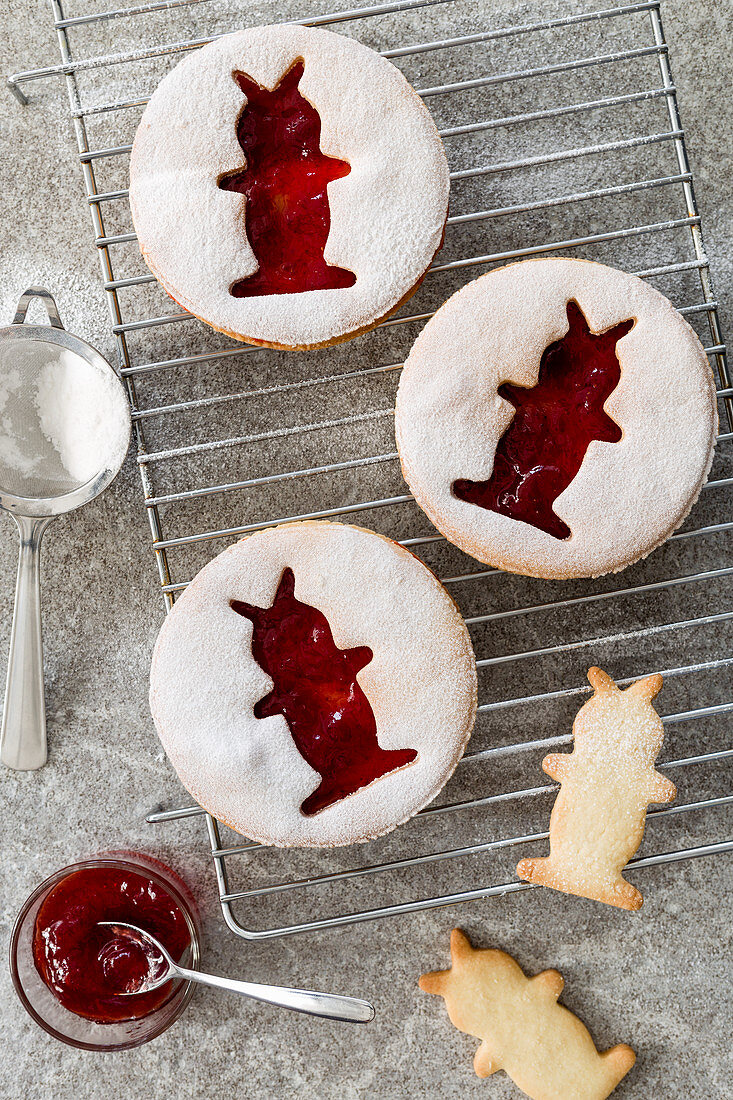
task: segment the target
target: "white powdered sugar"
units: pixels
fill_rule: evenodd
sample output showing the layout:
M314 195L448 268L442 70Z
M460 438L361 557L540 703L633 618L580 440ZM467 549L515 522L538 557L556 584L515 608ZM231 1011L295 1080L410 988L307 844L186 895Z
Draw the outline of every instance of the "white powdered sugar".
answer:
M53 445L72 481L82 485L104 469L109 455L119 448L111 435L122 440L126 432L126 423L118 416L110 416L110 407L115 411L118 400L116 379L112 376L108 377L75 356L69 356L67 360L49 362L40 371L35 398L41 430Z
M110 457L125 445L128 421L118 413L121 396L116 378L64 348L37 339L6 349L0 360L0 485L15 495L36 497L69 492L89 481L105 469Z
M247 537L219 555L202 570L178 600L158 636L151 671L151 709L161 740L180 778L196 800L219 819L253 839L273 845L330 846L364 841L389 831L424 807L448 780L464 750L476 714L476 666L469 635L456 606L434 575L414 556L390 540L362 528L326 522L284 524ZM339 649L368 645L374 655L357 677L374 713L379 745L385 749L416 749L415 761L309 817L300 812L301 803L319 786L319 776L300 755L284 717L254 718L253 706L270 691L273 682L252 656L252 623L229 607L231 598L266 608L271 604L284 570L293 569L296 598L325 614Z
M690 511L710 471L717 428L715 386L711 368L696 334L667 298L639 278L596 263L572 259L538 259L501 267L468 284L446 302L417 338L402 373L396 404L396 432L403 473L418 503L446 537L482 562L527 575L551 578L594 576L621 569L649 553L677 528ZM593 332L602 332L631 317L636 325L615 345L622 377L603 408L624 432L619 443L591 441L577 476L553 503L554 512L571 528L571 537L562 541L528 524L458 499L450 490L454 479L486 480L491 476L496 448L513 415L513 408L496 391L505 381L529 388L537 383L542 352L567 332L566 302L576 300Z
M319 29L283 25L248 29L221 38L184 59L159 85L144 113L133 146L130 175L130 199L134 224L146 262L173 299L215 328L242 339L288 347L318 346L355 334L379 321L415 289L441 243L448 206L449 174L443 146L427 108L395 66L374 51L349 38ZM324 254L326 262L356 273L353 287L237 299L228 292L233 282L255 273L258 264L245 233L245 196L218 188L220 175L244 166L244 155L236 138L236 124L246 99L231 74L241 70L261 85L272 89L298 58L306 66L298 88L321 116L321 152L349 162L350 174L329 184L330 231Z

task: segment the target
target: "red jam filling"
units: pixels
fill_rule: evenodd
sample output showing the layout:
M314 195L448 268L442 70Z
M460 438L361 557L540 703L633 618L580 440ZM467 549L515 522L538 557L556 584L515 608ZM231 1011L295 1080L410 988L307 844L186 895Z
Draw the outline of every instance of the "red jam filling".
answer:
M547 347L542 356L537 384L529 389L505 382L497 392L517 410L498 444L491 478L485 481L455 480L451 488L456 498L529 524L561 540L571 536L570 528L555 513L551 505L576 477L591 440L615 443L623 437L621 429L602 408L620 381L621 369L615 352L617 342L633 328L634 319L626 320L602 333L592 333L580 308L574 300L567 303L568 333Z
M101 867L80 869L60 881L47 895L36 916L33 939L34 964L44 983L65 1008L79 1016L104 1024L143 1018L167 1001L171 991L171 982L156 989L133 996L121 995L135 992L151 973L151 961L137 945L126 938L116 937L110 928L99 927L99 921L122 921L134 924L158 938L174 959L180 959L191 941L184 915L166 890L143 875L124 868Z
M321 775L321 785L302 803L301 812L311 816L382 777L413 762L418 754L414 749L384 750L378 744L375 718L369 701L356 680L357 673L371 661L373 654L367 646L341 650L335 644L328 621L319 610L294 598L295 578L291 569L285 568L272 605L265 609L232 599L230 607L253 623L252 654L262 669L273 681L273 689L254 706L255 717L260 719L274 715L284 715L297 749L309 765Z
M323 255L330 228L330 209L326 185L349 174L350 164L320 151L321 120L317 111L297 89L305 67L301 59L294 64L273 90L265 89L241 71L232 74L248 100L237 122L237 138L246 158L246 167L222 177L218 187L246 195L246 233L260 268L254 275L234 282L229 291L235 298L351 287L357 279L351 271L327 264Z

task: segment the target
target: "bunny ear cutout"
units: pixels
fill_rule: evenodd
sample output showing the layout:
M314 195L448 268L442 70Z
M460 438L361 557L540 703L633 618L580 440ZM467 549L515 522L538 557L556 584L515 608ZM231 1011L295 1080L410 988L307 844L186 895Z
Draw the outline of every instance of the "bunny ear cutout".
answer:
M635 682L626 689L626 694L643 699L650 700L654 698L662 688L663 680L661 674L654 674Z
M236 69L232 74L233 78L245 95L248 101L253 101L262 96L267 94L268 90L259 84L245 73Z
M619 690L611 677L601 669L594 666L588 670L587 677L595 692L614 692Z
M453 963L459 962L474 952L470 942L467 937L461 930L456 928L451 933L450 945L451 951L451 956Z
M287 597L294 597L295 580L293 570L286 566L281 576L273 603L277 602L279 599Z

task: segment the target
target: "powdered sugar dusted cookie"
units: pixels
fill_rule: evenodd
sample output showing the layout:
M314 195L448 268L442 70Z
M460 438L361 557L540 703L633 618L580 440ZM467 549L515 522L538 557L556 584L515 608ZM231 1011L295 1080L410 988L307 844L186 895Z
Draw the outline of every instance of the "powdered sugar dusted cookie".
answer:
M400 379L396 409L396 435L404 476L419 505L447 538L480 561L511 571L547 578L594 576L621 569L651 552L681 524L700 493L710 468L717 429L715 386L707 357L693 330L665 297L639 278L596 263L572 259L539 259L498 268L460 289L430 320L413 346Z
M145 110L132 149L129 196L134 224L146 264L173 298L212 327L251 343L287 348L318 347L351 337L377 324L415 291L442 242L448 204L449 172L441 140L426 106L393 63L355 40L323 30L292 25L256 27L225 36L186 56L160 84Z
M557 1003L564 986L562 975L557 970L546 970L529 979L510 955L498 950L474 949L465 935L456 928L451 935L451 969L423 974L419 982L421 989L444 997L450 1019L459 1030L482 1040L474 1060L476 1074L483 1078L503 1069L521 1090L534 1100L605 1100L634 1065L636 1055L628 1045L621 1044L599 1054L588 1030L574 1014Z
M220 554L199 573L175 604L160 633L153 655L150 700L157 731L179 776L196 800L216 817L258 842L283 846L343 845L378 837L412 816L433 798L449 778L465 748L476 713L476 668L469 635L457 608L435 576L407 550L369 530L328 522L289 523L251 535Z
M595 692L577 715L573 726L574 746L572 754L551 754L543 762L543 770L561 786L550 820L550 857L539 859L524 859L517 865L518 878L630 910L639 909L644 901L640 892L623 878L621 872L641 844L648 804L672 802L676 796L676 786L653 768L664 738L663 723L650 702L662 688L662 677L657 674L638 681L623 691L600 668L591 668L587 676Z

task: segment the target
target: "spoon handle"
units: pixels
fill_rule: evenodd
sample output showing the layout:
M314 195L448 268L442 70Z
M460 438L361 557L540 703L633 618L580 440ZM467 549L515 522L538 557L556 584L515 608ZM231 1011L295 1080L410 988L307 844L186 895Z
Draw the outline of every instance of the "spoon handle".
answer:
M354 998L318 992L258 984L190 970L177 966L175 971L183 978L206 985L234 992L246 997L311 1015L344 1021L366 1023L374 1018L374 1008L369 1002Z
M42 767L47 761L40 595L40 542L50 517L27 517L14 514L20 535L20 549L0 745L0 761L15 770L32 770Z

